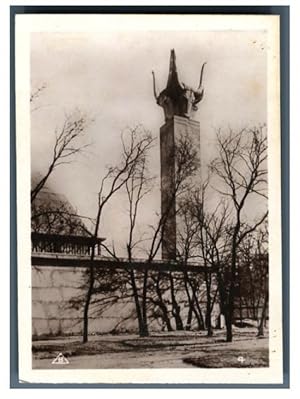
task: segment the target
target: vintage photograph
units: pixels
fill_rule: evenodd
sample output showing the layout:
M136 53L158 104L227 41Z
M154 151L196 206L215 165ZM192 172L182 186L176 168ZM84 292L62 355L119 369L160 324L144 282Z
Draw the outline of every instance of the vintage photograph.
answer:
M96 382L129 382L142 381L159 382L162 369L172 369L170 382L182 375L182 382L271 382L282 378L281 319L280 208L280 145L279 70L279 25L277 16L194 16L109 15L61 16L26 15L17 17L16 30L17 148L19 189L18 208L22 210L21 246L25 261L19 260L19 301L21 305L24 351L20 362L42 381L58 382L61 374L63 381L87 382L84 371L96 370Z

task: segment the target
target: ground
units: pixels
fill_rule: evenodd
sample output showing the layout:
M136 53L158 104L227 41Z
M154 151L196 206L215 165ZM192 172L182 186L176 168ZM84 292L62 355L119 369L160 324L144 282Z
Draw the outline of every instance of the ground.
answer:
M179 331L175 332L153 333L150 337L142 338L132 334L116 335L102 335L89 337L89 343L81 344L81 337L64 337L53 339L33 342L32 350L33 354L32 367L36 369L67 368L99 369L114 368L175 368L200 367L204 368L237 367L268 367L268 337L256 338L256 328L235 328L234 341L226 344L224 330L216 330L213 337L207 338L204 332L197 332ZM52 364L52 362L60 352L68 359L69 364Z

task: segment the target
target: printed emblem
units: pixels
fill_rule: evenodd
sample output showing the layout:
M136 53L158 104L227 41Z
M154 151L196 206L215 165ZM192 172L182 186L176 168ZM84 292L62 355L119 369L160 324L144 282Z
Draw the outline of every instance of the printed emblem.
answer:
M58 364L60 365L65 364L69 364L69 362L67 358L61 353L59 353L56 358L52 361L52 364Z

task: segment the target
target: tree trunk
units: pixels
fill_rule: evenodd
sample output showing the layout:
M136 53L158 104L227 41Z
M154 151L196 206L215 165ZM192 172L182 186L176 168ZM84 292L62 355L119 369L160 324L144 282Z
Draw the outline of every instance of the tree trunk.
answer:
M190 305L189 308L188 312L186 325L185 330L190 331L191 329L192 319L193 315L193 311Z
M242 327L243 319L243 313L242 298L240 294L239 299L239 311L240 323Z
M227 307L225 315L226 329L226 341L228 342L232 342L233 335L232 330L233 319L234 307L234 286L234 282L231 282L230 290L229 295Z
M266 314L268 303L269 296L267 291L265 295L264 305L263 306L262 313L258 329L258 333L257 336L264 336L264 323L266 319Z
M221 315L224 315L225 319L225 324L226 322L226 297L225 288L223 283L222 276L220 272L217 272L218 289L219 293L220 305L220 311ZM221 325L220 326L221 328Z
M198 301L196 297L194 295L193 297L193 302L197 303L196 304L196 308L194 305L194 313L196 317L198 326L198 330L201 331L205 330L205 326L203 317L201 309Z
M173 277L171 271L169 275L170 283L170 287L172 303L172 313L174 317L175 320L176 330L182 330L184 329L182 320L180 314L180 307L177 302L176 299L175 293L174 282Z
M250 281L251 297L250 301L251 299L252 314L252 318L255 320L257 320L257 314L256 310L257 308L255 305L255 296L256 298L255 292L255 288L252 275L251 270L249 270Z
M213 335L213 333L211 321L211 306L210 302L207 301L206 307L206 311L205 322L207 330L207 337L212 337Z
M235 288L237 265L237 246L236 239L240 225L239 221L235 229L231 252L231 271L230 275L231 275L229 290L227 307L226 318L226 330L227 328L226 341L228 342L232 342L233 335L232 330L233 319L234 313Z
M135 277L134 270L130 270L130 279L133 292L133 294L136 310L138 322L139 335L142 336L144 328L143 327L143 321L141 308L139 300L138 291L137 289Z
M228 342L232 342L233 337L232 328L234 312L234 302L235 294L234 296L235 284L235 264L232 268L231 279L228 296L228 302L226 308L225 318L226 326L226 341Z
M193 295L192 302L196 304L195 305L194 307L195 309L194 313L197 319L198 324L198 328L200 331L205 330L205 326L203 317L201 309L197 296L196 290L191 281L189 279L188 281L193 293Z
M188 313L186 326L186 330L190 330L191 329L191 325L193 313L194 313L198 321L198 327L199 325L199 316L195 308L194 301L194 295L193 295L192 299L188 288L188 284L189 278L187 272L184 272L184 283L187 296L189 305L189 309Z
M232 332L232 316L228 310L225 315L226 333L226 341L228 342L232 342L233 335Z
M144 336L149 336L148 324L147 319L147 288L148 276L148 272L146 269L144 272L143 282L143 286L142 305L142 330L140 336L146 337Z
M163 320L166 324L167 330L169 331L173 331L170 320L168 314L168 310L164 302L161 291L159 283L160 281L160 273L158 273L158 276L155 285L156 292L159 302L158 306L159 306L162 311L162 316Z
M90 267L89 274L89 285L86 297L85 306L84 304L83 324L83 343L89 342L88 341L88 320L89 322L88 316L89 308L92 296L94 285L94 266L92 262Z
M207 330L207 337L209 337L213 336L213 332L211 322L211 298L210 294L211 284L210 277L209 277L207 272L205 273L206 289L206 309L205 322Z

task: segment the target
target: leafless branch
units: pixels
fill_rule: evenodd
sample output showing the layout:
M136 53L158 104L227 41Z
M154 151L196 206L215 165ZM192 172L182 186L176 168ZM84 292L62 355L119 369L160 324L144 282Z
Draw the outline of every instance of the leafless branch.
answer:
M38 194L44 187L48 179L57 167L64 164L68 164L73 161L76 154L81 153L87 148L88 144L83 144L79 141L84 137L88 121L86 117L75 111L75 112L67 116L60 129L56 128L55 135L56 137L52 152L52 158L48 167L48 170L31 191L31 204L35 200Z

